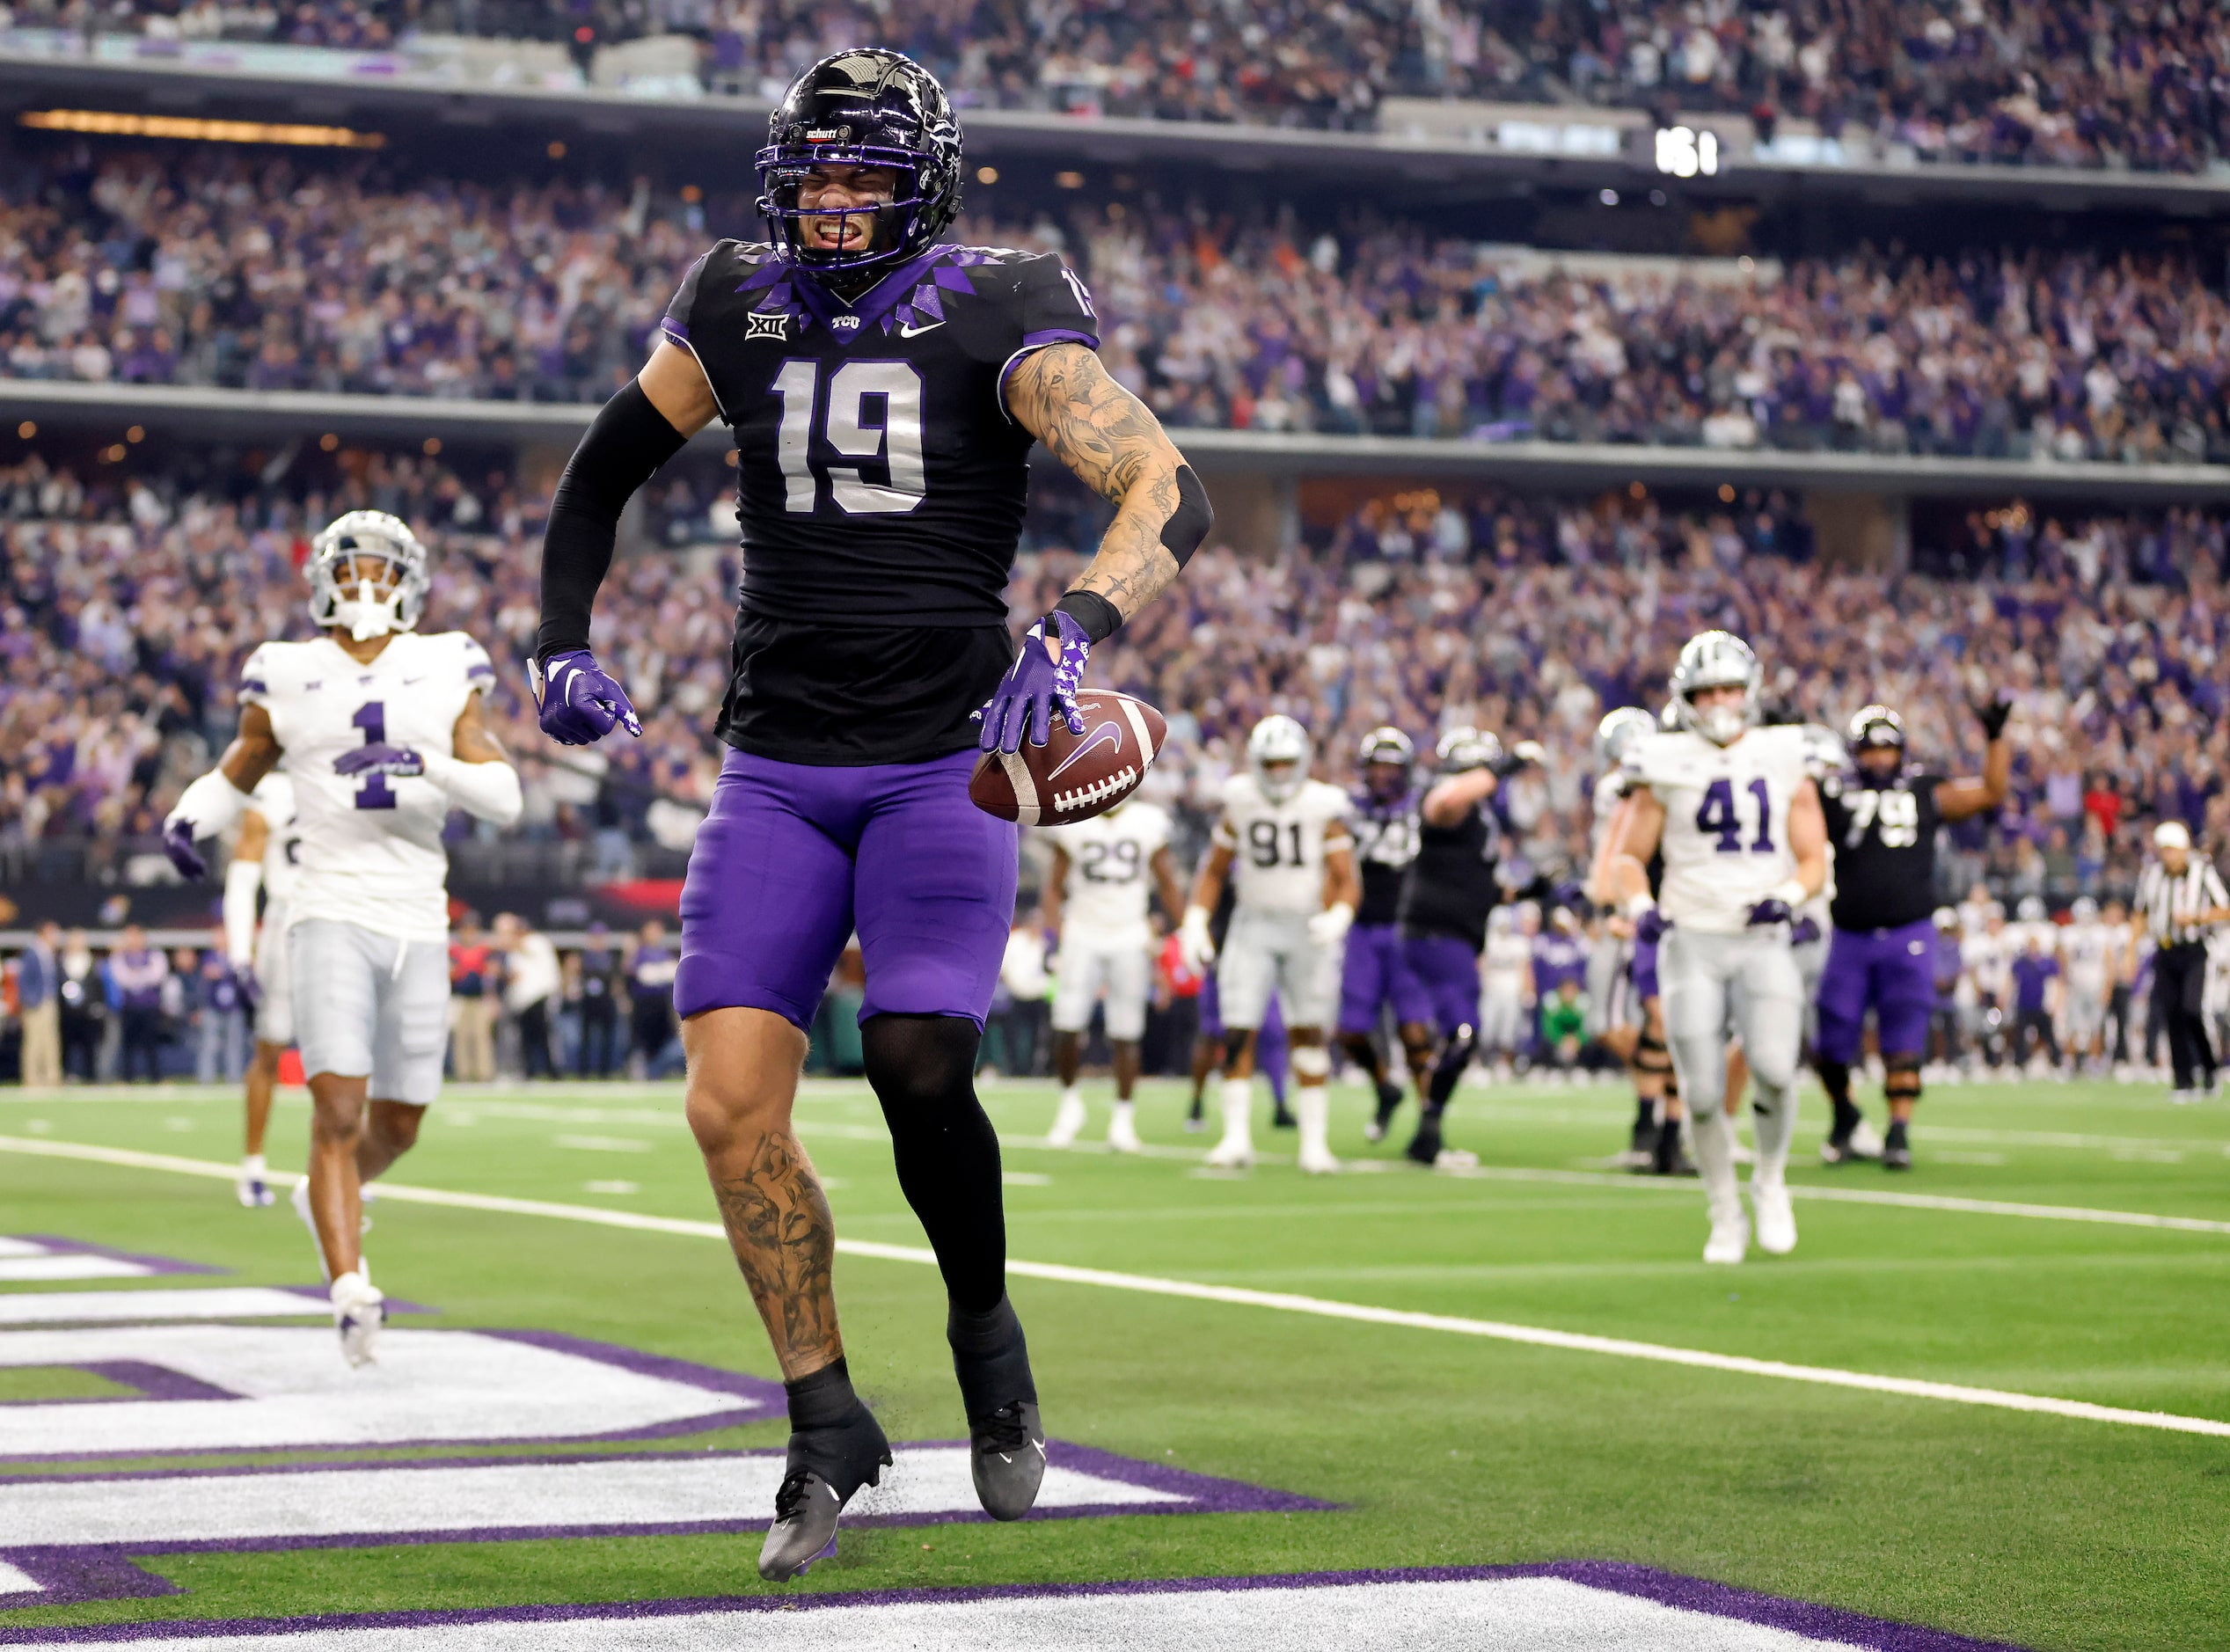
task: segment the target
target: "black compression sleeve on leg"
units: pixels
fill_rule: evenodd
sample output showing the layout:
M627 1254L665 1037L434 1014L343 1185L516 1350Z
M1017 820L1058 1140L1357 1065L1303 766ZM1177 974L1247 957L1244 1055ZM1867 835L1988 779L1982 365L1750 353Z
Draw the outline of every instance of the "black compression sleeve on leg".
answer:
M1427 1107L1430 1114L1437 1115L1444 1109L1475 1049L1475 1039L1472 1029L1466 1027L1448 1044L1434 1071L1428 1093Z
M632 381L601 409L570 459L552 498L545 533L541 574L541 618L535 654L537 660L589 647L591 605L613 555L618 523L631 496L687 442L651 402L638 381Z
M975 1093L973 1077L980 1034L970 1020L949 1016L879 1014L861 1027L863 1064L892 1134L896 1175L936 1254L953 1308L970 1315L994 1311L1005 1296L1005 1253L1000 1156L996 1135Z

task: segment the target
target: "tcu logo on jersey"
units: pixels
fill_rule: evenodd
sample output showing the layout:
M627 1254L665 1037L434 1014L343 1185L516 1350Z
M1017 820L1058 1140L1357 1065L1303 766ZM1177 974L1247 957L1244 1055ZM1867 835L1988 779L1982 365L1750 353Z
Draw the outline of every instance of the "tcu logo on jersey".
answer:
M832 318L830 324L834 330L840 332L849 332L857 330L860 324L860 318L855 315L840 315Z
M786 342L791 318L786 312L768 313L753 311L747 314L746 342L764 338Z

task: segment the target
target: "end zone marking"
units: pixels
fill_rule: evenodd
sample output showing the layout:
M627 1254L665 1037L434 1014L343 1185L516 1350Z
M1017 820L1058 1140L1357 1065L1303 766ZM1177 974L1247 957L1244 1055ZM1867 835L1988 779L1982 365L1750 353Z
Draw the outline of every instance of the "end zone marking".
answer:
M1502 1322L1393 1309L1293 1294L1009 1259L1007 1271L1019 1276L1365 1323L1461 1334L1516 1343L2085 1421L2230 1438L2230 1422L1932 1381L1825 1368ZM382 1181L383 1199L502 1214L537 1216L591 1224L726 1241L720 1224L505 1196L457 1193ZM0 1150L231 1181L238 1172L230 1165L83 1144L0 1137ZM932 1250L840 1238L835 1246L840 1254L934 1267ZM1994 1214L2058 1210L2054 1207L2001 1207L1974 1200L1954 1205ZM2182 1225L2181 1218L2142 1218L2141 1225ZM1542 1178L1561 1179L1572 1173L1539 1173ZM2230 1224L2212 1224L2201 1231L2230 1230Z

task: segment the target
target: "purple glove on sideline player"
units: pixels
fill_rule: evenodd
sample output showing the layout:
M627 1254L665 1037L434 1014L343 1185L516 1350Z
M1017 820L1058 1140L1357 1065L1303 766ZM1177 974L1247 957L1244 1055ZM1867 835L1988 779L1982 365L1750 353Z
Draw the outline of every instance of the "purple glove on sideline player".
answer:
M1797 918L1791 929L1790 939L1793 946L1803 946L1817 942L1823 937L1817 920L1809 916Z
M631 735L640 738L642 726L623 687L599 667L588 649L556 654L545 663L530 660L529 673L543 732L563 745L593 745L617 726L624 726Z
M208 870L207 863L194 848L196 831L193 822L181 818L174 818L165 823L163 831L163 846L169 859L181 876L189 881L196 881L205 877Z
M1075 698L1091 652L1091 643L1082 625L1068 613L1056 610L1029 629L1015 662L983 707L974 715L983 725L979 744L983 751L1018 752L1027 732L1031 745L1042 747L1049 739L1051 714L1057 709L1071 735L1081 735L1086 725ZM1060 644L1057 661L1049 655L1045 645L1049 634Z
M424 773L424 758L413 749L384 742L371 742L345 752L333 761L334 772L346 776L370 773L405 778L420 776Z
M1651 906L1634 920L1634 939L1638 943L1650 945L1658 944L1673 925L1658 907Z
M1766 926L1793 922L1793 913L1788 903L1777 897L1768 897L1754 903L1749 910L1747 923L1751 927Z

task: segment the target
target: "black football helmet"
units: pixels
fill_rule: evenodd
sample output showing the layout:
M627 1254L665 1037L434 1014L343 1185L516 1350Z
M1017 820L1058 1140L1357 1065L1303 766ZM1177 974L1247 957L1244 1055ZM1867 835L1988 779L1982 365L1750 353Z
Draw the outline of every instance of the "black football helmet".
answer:
M764 192L757 204L775 244L800 267L815 274L852 272L900 261L928 248L957 215L961 197L961 133L945 91L931 71L897 51L862 48L834 54L808 67L793 81L770 117L768 143L754 161ZM889 167L899 175L891 202L834 213L798 209L799 186L813 166L827 164ZM862 252L820 251L804 245L802 220L856 214L870 217L872 231Z

